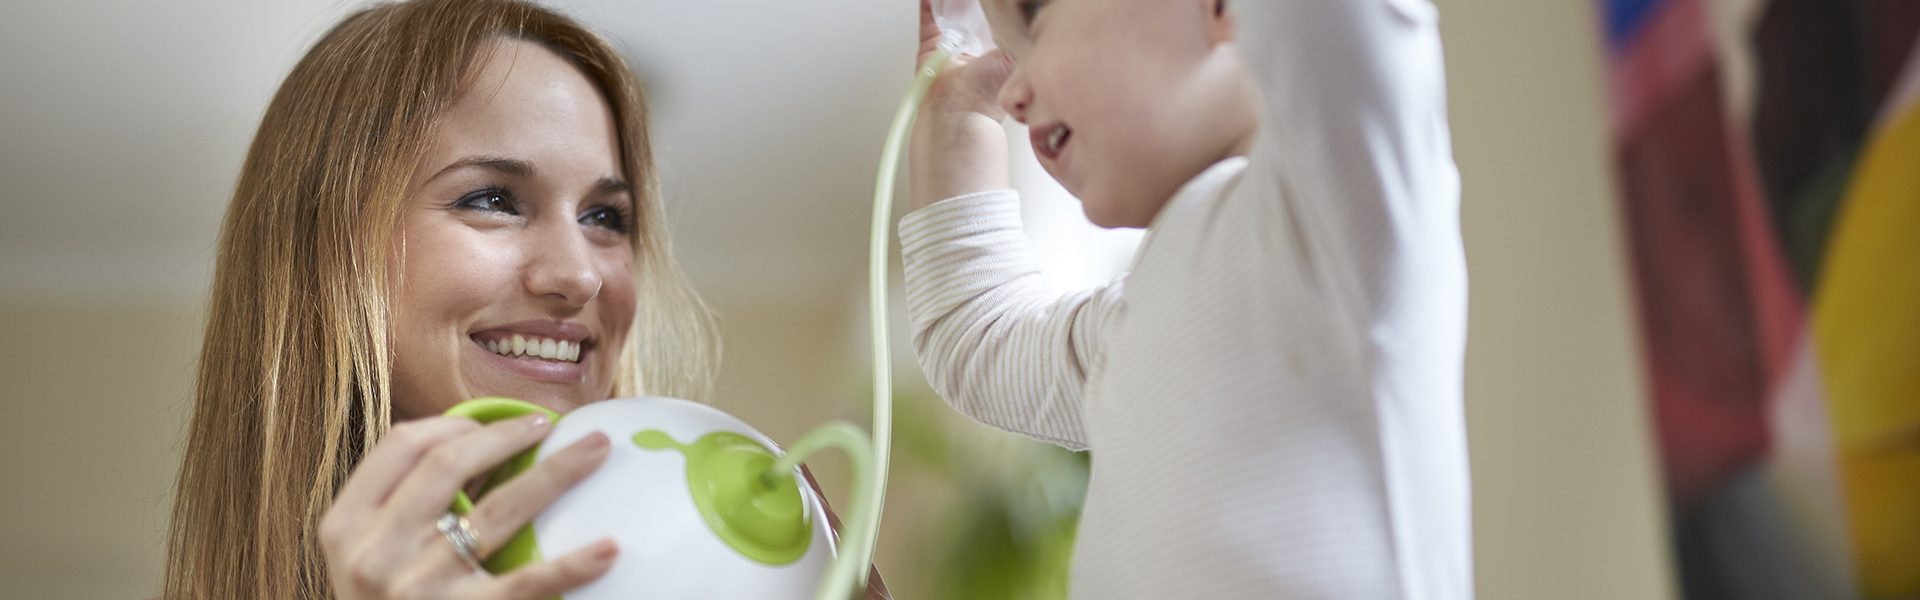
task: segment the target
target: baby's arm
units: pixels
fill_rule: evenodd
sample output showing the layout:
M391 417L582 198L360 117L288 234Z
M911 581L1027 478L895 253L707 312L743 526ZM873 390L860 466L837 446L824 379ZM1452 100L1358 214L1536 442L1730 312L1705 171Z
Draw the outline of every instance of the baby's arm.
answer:
M953 197L908 215L900 224L908 303L916 354L931 384L954 408L988 425L1079 450L1088 446L1082 422L1082 391L1104 327L1121 291L1120 281L1063 296L1048 291L1020 224L1018 196L1009 189Z
M1079 450L1088 446L1082 420L1082 392L1101 329L1119 294L1119 283L1063 296L1047 291L1020 225L1018 195L1009 188L1007 145L997 94L1012 65L998 52L976 59L957 58L935 84L922 108L910 141L909 172L913 211L899 223L915 352L932 386L956 409L986 424ZM939 36L922 1L923 59Z
M1397 585L1399 598L1472 598L1471 510L1461 379L1466 330L1467 278L1458 222L1459 180L1451 155L1437 9L1430 0L1231 0L1239 45L1263 96L1263 122L1247 170L1223 210L1238 217L1214 233L1230 238L1232 223L1247 226L1236 238L1302 273L1284 283L1320 296L1333 330L1313 344L1350 355L1357 374L1295 377L1282 384L1293 407L1318 403L1351 418L1313 430L1353 432L1348 436L1306 436L1286 442L1286 456L1340 456L1379 461L1378 483L1340 488L1322 484L1320 492L1358 501L1323 510L1328 522L1375 524L1390 532L1391 559L1365 551L1360 527L1295 531L1295 543L1328 548L1324 559L1295 579L1298 585L1338 591L1381 581Z
M1435 291L1450 296L1464 287L1458 235L1458 175L1453 162L1446 116L1444 76L1436 6L1429 0L1262 0L1229 2L1239 33L1237 41L1262 94L1262 126L1252 150L1250 169L1231 201L1267 204L1292 223L1311 268L1338 304L1354 308L1352 327L1366 332L1371 316L1400 310L1391 304L1410 299L1431 307Z

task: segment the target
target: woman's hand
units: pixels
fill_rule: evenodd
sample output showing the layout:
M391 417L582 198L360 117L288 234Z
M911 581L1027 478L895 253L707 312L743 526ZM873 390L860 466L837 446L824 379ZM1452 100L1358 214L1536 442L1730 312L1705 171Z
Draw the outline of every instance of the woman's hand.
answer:
M334 594L339 599L425 598L547 599L594 580L611 567L619 549L607 538L580 550L497 577L468 565L435 525L464 483L492 469L545 437L552 424L538 415L485 425L459 417L437 417L397 425L358 465L320 522L320 537ZM609 453L607 437L596 433L556 453L489 493L467 517L477 534L477 558L490 555L556 497L594 471Z
M912 209L921 208L943 199L976 192L1008 188L1010 184L1007 162L1007 138L1000 124L1008 116L997 99L1014 66L1006 53L996 50L980 57L955 56L933 84L922 104L910 139L909 166ZM930 0L920 0L920 39L918 63L921 67L936 50L942 33L934 21Z
M807 484L820 499L828 520L830 529L837 547L846 548L840 540L840 535L842 528L841 521L832 507L827 501L824 493L808 467L802 463L801 470ZM893 600L891 595L876 567L871 565L868 577L868 584L863 597L866 600Z

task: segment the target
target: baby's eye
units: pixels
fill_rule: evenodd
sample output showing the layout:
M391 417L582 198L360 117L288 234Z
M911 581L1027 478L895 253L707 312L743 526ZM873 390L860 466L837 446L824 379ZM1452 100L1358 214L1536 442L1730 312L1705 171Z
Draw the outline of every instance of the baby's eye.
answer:
M1042 8L1044 8L1046 3L1041 0L1022 0L1018 5L1018 9L1022 16L1025 24L1030 28L1038 16Z
M487 188L470 193L456 201L454 207L463 209L510 214L518 214L510 193L504 189L496 188Z

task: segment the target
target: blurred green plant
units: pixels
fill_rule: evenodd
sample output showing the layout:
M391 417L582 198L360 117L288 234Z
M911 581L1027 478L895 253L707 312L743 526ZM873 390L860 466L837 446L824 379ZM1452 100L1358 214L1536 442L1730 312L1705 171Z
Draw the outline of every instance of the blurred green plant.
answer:
M1089 455L1001 432L953 415L952 409L929 391L903 389L896 392L895 455L923 473L947 479L960 494L944 514L927 515L937 526L917 570L930 576L934 600L1053 600L1066 598L1070 558L1088 479Z

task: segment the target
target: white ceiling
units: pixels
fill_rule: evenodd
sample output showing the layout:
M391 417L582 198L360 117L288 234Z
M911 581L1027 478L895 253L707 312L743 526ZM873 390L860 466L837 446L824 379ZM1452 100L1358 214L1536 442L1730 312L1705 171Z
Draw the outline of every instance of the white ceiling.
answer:
M200 0L188 2L8 1L0 4L0 282L4 297L111 297L146 301L198 299L205 290L220 217L254 129L275 86L318 35L363 2ZM557 4L613 38L652 86L659 158L683 259L707 291L724 296L776 295L794 300L838 297L862 284L871 184L886 124L911 75L916 5L904 0L783 1L779 0L646 1L574 0Z

